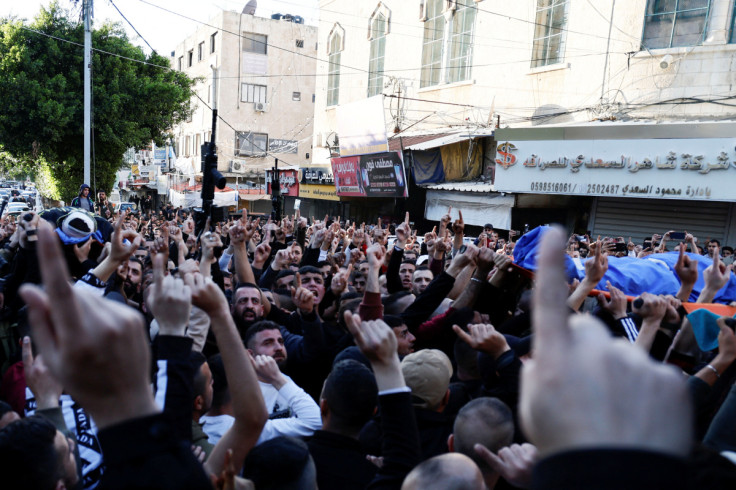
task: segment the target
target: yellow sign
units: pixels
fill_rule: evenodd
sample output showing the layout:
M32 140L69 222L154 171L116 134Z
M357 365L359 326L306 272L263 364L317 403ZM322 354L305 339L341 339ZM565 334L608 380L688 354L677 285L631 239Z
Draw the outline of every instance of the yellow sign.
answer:
M139 166L135 164L131 166L131 172L132 174L137 176L140 175Z
M322 185L300 184L299 187L299 198L307 198L325 200L336 201L340 200L336 193L335 187L331 185Z

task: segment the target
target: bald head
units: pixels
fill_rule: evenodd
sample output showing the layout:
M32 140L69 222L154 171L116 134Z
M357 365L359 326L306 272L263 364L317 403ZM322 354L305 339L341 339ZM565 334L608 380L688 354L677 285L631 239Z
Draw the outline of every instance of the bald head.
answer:
M453 434L450 441L451 450L468 456L475 462L484 474L491 473L491 469L488 465L474 450L474 444L481 444L495 454L501 449L512 444L514 425L511 411L506 404L497 398L481 397L473 400L467 404L459 411L454 424Z
M486 488L483 478L477 466L471 459L464 455L456 453L446 453L427 460L414 468L407 476L402 485L401 490L421 490L429 488L441 488L445 490L482 490Z

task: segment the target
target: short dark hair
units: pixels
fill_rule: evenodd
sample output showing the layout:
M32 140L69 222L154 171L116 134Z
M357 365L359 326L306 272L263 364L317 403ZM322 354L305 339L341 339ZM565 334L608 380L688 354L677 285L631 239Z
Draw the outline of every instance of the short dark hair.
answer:
M310 265L307 265L300 267L298 271L300 275L310 273L322 275L322 271L320 270L316 267ZM329 265L329 262L325 264Z
M3 482L10 488L24 488L33 489L53 488L58 480L63 477L63 470L58 463L58 456L54 444L57 430L51 422L39 415L34 415L11 423L0 431L0 472L3 476Z
M400 316L396 315L384 315L383 320L389 327L394 328L402 326L405 322Z
M474 449L474 444L482 444L495 454L501 449L508 446L512 443L514 431L514 425L512 413L508 406L502 401L497 398L485 397L479 397L469 402L458 412L453 428L455 451L464 454L472 459L479 467L483 473L488 473L492 470L482 457L477 454Z
M281 436L262 443L253 448L245 459L242 475L252 481L258 490L300 490L304 488L314 488L316 481L316 470L307 446L302 440L291 437Z
M404 259L401 263L401 265L409 264L415 266L416 268L416 261L407 259Z
M282 269L284 270L280 270L276 277L274 282L279 280L285 277L294 276L295 272L290 269Z
M260 291L261 290L259 286L255 284L247 282L238 282L234 290L234 293L243 288L249 288L256 289Z
M1 418L7 413L14 411L14 410L11 405L10 405L4 401L0 400L0 418Z
M720 248L720 241L716 239L712 239L708 241L708 244L712 243L716 243Z
M734 249L730 246L723 246L721 250L722 251L730 251L732 254L734 251Z
M358 430L364 426L371 418L375 410L378 394L378 390L374 375L369 369L359 362L351 359L345 359L335 364L325 382L322 396L330 410L332 420L338 425L347 429Z
M252 348L250 344L253 339L259 332L269 330L280 330L280 326L272 321L266 320L262 320L253 324L246 332L243 338L243 341L247 348Z

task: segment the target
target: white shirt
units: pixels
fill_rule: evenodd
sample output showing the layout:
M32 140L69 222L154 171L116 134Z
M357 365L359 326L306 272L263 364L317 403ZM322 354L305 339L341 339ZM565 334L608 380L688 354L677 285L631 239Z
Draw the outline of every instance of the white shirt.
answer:
M230 428L234 422L234 417L229 415L224 414L217 416L212 416L204 415L199 419L199 423L204 424L203 429L208 438L208 440L211 444L215 445Z
M269 415L269 419L264 427L257 444L261 443L279 436L308 437L322 427L322 422L320 408L314 400L288 377L284 375L288 382L279 390L267 383L259 382Z

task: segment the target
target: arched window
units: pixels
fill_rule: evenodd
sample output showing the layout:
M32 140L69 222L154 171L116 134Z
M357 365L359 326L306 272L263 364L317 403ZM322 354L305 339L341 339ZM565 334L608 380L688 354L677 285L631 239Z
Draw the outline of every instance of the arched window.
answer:
M382 13L378 13L371 21L370 44L369 72L368 97L374 96L382 93L383 85L384 61L385 54L386 24L387 20Z
M340 59L343 48L343 41L344 31L337 24L330 34L329 40L328 59L329 63L328 72L327 106L331 106L338 105L339 101L340 69Z

